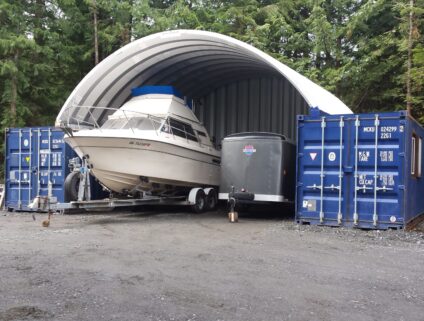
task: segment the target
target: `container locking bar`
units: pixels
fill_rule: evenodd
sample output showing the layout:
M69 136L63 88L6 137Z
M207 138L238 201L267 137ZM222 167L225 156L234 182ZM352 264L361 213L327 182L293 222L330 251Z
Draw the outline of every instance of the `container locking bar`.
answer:
M325 176L324 171L324 157L325 159L324 153L324 149L325 129L326 126L325 117L322 117L321 126L322 135L321 140L321 161L320 182L320 211L319 215L320 223L322 223L324 219L323 202L324 197L323 193L324 179Z
M21 184L22 174L22 129L19 129L19 154L18 152L19 158L19 172L18 179L19 177L18 185L19 183L18 202L18 209L22 209L22 188Z
M32 158L33 154L32 147L32 137L33 135L31 127L29 130L29 181L28 200L28 205L31 203L32 199Z
M341 204L342 200L342 187L343 173L342 168L343 148L343 135L344 119L341 115L339 124L340 128L340 134L339 155L339 184L338 188L337 188L339 192L338 199L338 212L337 216L338 224L341 224L342 222Z
M358 225L359 216L357 210L357 198L358 184L357 186L359 176L358 173L358 144L359 128L360 124L359 117L357 114L355 122L355 160L354 185L354 210L353 217L354 225Z
M375 153L374 166L375 164L374 173L374 206L373 223L375 227L377 224L378 219L377 210L377 182L378 176L377 172L378 160L378 129L380 121L379 120L378 115L376 115L374 125L375 123Z
M41 129L38 129L37 149L36 153L37 155L37 190L36 195L40 195L41 184L40 171L40 157L41 151L40 153L41 145Z
M48 130L48 155L47 153L48 159L48 186L51 186L52 183L51 178L51 167L52 149L52 132L50 127Z

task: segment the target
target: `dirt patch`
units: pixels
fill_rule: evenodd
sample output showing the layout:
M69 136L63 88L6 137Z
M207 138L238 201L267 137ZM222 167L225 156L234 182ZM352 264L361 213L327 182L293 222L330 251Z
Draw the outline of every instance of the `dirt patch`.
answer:
M10 321L21 320L40 319L44 320L48 318L52 317L52 315L46 311L44 311L34 306L19 306L17 307L10 308L4 311L0 311L0 321Z

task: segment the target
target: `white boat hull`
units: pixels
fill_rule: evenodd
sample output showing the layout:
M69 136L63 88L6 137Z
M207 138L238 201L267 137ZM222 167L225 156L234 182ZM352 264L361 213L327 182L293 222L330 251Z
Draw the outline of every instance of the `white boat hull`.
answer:
M219 186L219 157L203 152L161 141L157 141L150 139L139 139L123 137L79 136L65 137L66 142L78 153L80 157L88 155L88 163L92 167L91 172L101 183L113 191L119 193L137 190L151 190L164 188L164 186L182 186L186 187L199 186Z

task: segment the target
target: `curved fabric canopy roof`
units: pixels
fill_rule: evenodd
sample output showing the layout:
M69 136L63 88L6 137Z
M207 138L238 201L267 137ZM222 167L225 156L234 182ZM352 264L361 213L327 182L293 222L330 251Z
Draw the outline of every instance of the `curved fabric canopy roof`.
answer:
M96 106L118 108L130 97L132 88L142 85L173 85L186 96L194 98L200 98L222 85L253 77L284 77L295 87L310 107L318 107L323 111L330 114L352 113L350 109L340 100L329 92L280 62L261 51L245 43L230 37L211 32L194 30L177 30L157 33L135 41L118 50L105 59L94 68L90 72L77 86L66 101L57 118L57 125L69 117L68 111L72 110L72 115L81 120L91 118L101 123L110 112L101 109L79 108L75 106Z

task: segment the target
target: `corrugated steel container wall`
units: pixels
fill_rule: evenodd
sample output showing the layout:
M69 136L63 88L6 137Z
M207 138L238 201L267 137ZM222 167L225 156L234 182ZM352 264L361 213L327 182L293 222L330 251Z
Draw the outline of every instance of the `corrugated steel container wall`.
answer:
M70 158L77 157L76 153L63 141L64 133L59 129L48 127L37 127L33 128L13 128L7 129L5 138L6 146L5 154L6 158L5 177L6 190L5 207L10 209L28 211L28 204L32 202L37 195L48 195L48 183L50 178L52 185L53 196L57 197L59 202L64 202L65 200L63 184L67 175L69 174L68 162Z
M249 79L225 85L213 91L209 94L201 99L199 104L195 105L195 112L200 121L203 122L211 137L215 137L217 143L220 143L223 138L232 133L253 131L272 132L282 134L289 138L294 140L296 135L296 116L302 114L306 114L309 108L307 103L290 82L283 78L262 78L258 79Z
M348 115L298 116L298 144L297 173L296 220L300 223L321 224L325 225L383 229L392 228L403 228L424 212L424 177L422 177L422 141L424 129L404 111L391 113Z

